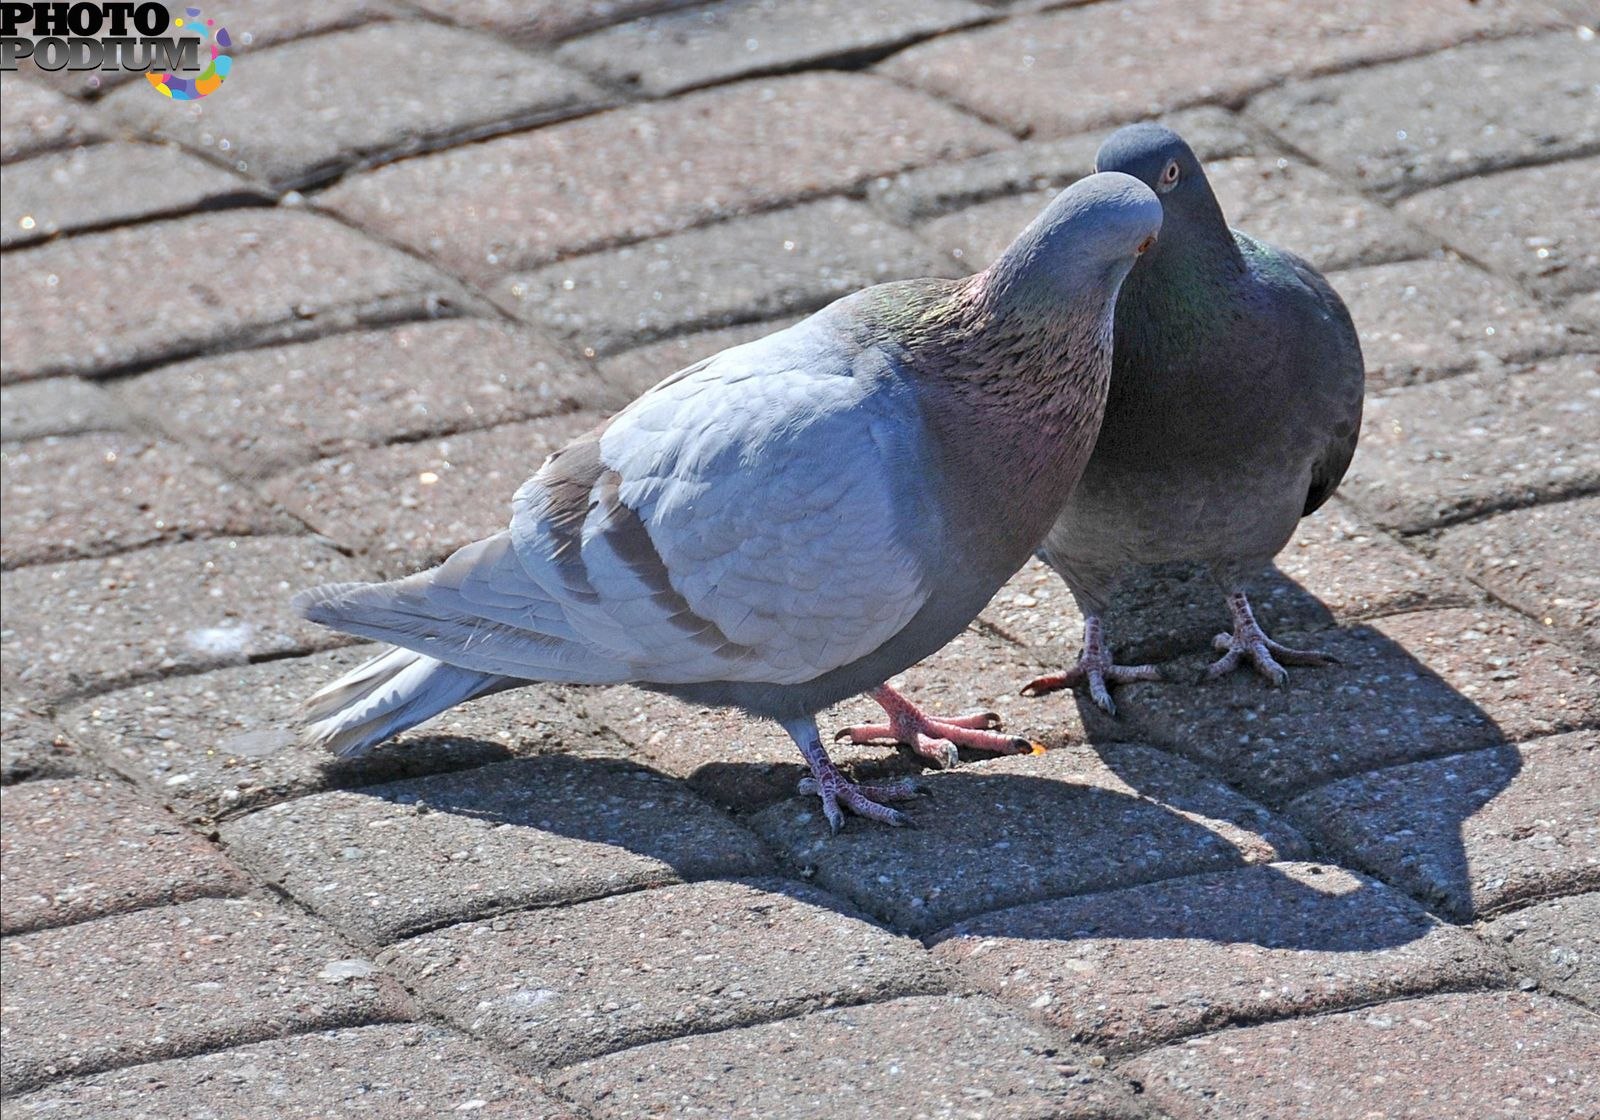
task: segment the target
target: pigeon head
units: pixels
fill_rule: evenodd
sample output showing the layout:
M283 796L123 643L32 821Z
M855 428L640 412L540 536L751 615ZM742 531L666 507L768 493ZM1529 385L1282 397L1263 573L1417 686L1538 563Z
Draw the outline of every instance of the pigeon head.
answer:
M1172 229L1182 231L1184 240L1212 235L1227 238L1226 223L1199 161L1187 143L1175 132L1156 123L1141 123L1119 129L1104 141L1096 154L1095 165L1099 173L1119 172L1134 177L1153 191L1160 201L1166 219Z

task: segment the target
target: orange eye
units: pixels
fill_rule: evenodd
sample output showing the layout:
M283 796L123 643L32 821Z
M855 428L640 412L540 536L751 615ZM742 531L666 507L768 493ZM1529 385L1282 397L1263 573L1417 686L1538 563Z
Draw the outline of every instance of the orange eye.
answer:
M1139 243L1136 249L1136 255L1142 255L1157 243L1155 235L1149 235Z
M1159 185L1163 188L1169 189L1176 184L1180 176L1180 169L1178 164L1175 160L1169 162L1164 169L1159 180Z

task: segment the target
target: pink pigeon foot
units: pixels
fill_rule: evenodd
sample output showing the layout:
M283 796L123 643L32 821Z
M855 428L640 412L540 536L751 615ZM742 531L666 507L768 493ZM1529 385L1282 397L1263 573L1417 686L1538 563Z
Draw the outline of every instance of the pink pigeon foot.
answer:
M1317 651L1298 650L1283 646L1269 638L1255 620L1246 595L1237 591L1229 594L1228 601L1234 624L1232 634L1220 633L1213 638L1212 647L1225 654L1205 671L1204 680L1215 680L1235 670L1247 659L1255 671L1275 687L1285 686L1289 676L1283 665L1304 666L1323 666L1339 664L1339 658Z
M872 692L872 698L883 707L890 721L886 724L865 725L843 728L835 736L836 740L848 738L852 743L862 744L887 740L907 745L942 769L956 766L958 746L1004 754L1037 753L1044 751L1043 746L1023 738L997 733L1001 721L996 713L986 712L947 718L938 718L926 715L897 691L886 685Z
M843 826L845 809L861 817L896 827L914 826L912 819L882 802L908 800L920 792L915 783L907 779L875 784L858 784L846 779L829 757L816 732L815 723L808 719L785 727L798 744L812 774L799 782L799 793L819 795L831 831L836 835Z
M1141 681L1158 681L1162 679L1159 669L1150 664L1125 666L1115 664L1104 640L1101 619L1096 615L1088 615L1085 620L1083 647L1076 665L1060 673L1041 676L1028 683L1022 690L1023 696L1040 696L1065 688L1086 685L1093 702L1108 715L1115 717L1117 710L1109 692L1108 684L1120 684Z

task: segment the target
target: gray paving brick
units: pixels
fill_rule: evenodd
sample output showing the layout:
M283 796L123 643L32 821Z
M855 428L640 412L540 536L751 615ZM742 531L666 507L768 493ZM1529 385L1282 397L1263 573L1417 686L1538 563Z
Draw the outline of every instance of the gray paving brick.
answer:
M1324 164L1358 178L1366 188L1389 197L1523 163L1586 153L1600 146L1600 92L1593 84L1594 46L1569 31L1462 47L1418 58L1291 85L1259 96L1249 106L1249 114ZM1514 6L1504 5L1499 13L1513 13Z
M9 938L0 944L5 1002L0 1077L8 1094L34 1088L52 1080L313 1030L398 1018L407 1011L404 994L393 980L380 973L345 977L321 975L329 965L350 959L349 949L305 916L264 901L208 899Z
M294 211L247 209L209 214L68 239L11 253L0 281L0 324L8 343L0 374L7 382L64 373L107 374L220 349L268 344L328 333L359 324L419 318L471 303L455 283L416 261L323 218ZM153 281L158 277L183 278L180 282Z
M1132 1095L1121 1084L1087 1066L1085 1056L1061 1050L1054 1039L985 1000L950 997L915 997L860 1007L828 1010L781 1022L652 1044L576 1065L553 1078L554 1086L592 1111L597 1120L627 1120L644 1115L716 1116L730 1120L798 1120L824 1115L840 1120L877 1120L883 1116L950 1117L981 1116L988 1120L1107 1120L1136 1115Z
M1600 1083L1585 1072L1600 1041L1600 1026L1587 1012L1550 999L1519 993L1468 993L1405 1000L1321 1018L1273 1023L1198 1039L1135 1059L1124 1071L1141 1082L1148 1100L1175 1120L1228 1120L1243 1116L1314 1120L1329 1116L1406 1115L1413 1116L1580 1117L1600 1111Z
M823 62L838 64L879 56L908 43L992 17L990 10L968 0L876 0L865 4L842 0L757 1L723 0L708 5L649 16L613 26L565 44L555 57L654 98L751 74L791 69Z
M345 333L304 343L193 360L113 383L116 392L126 403L243 475L267 475L326 456L346 454L368 446L554 414L582 405L606 409L628 399L535 331L498 322L469 319L450 319Z
M234 173L170 147L118 141L41 156L0 169L0 245L10 249L66 233L175 215L194 210L257 202L268 197L257 187Z
M762 337L792 324L796 318L785 316L773 321L739 324L734 326L678 335L601 358L597 364L607 383L614 386L624 398L630 400L640 395L673 373L701 359L731 347Z
M0 560L7 568L97 556L155 544L204 537L293 532L297 526L288 518L266 505L258 495L211 467L179 445L138 432L111 432L42 439L0 446L0 477L4 481L6 501L0 515Z
M909 233L885 223L860 203L834 199L697 229L661 239L578 258L509 277L500 285L523 317L570 339L587 353L610 354L673 333L807 311L863 287L893 279L933 275L959 275L964 271L943 261Z
M1359 333L1367 369L1368 392L1438 379L1462 371L1501 372L1507 364L1581 346L1580 337L1509 283L1450 257L1359 267L1328 277L1348 306Z
M0 75L0 162L6 163L42 152L88 142L99 138L100 130L93 122L89 110L53 90L14 74Z
M1009 1004L1032 1011L1074 1041L1097 1048L1134 1049L1235 1023L1319 1013L1405 995L1506 983L1509 972L1494 953L1467 932L1435 920L1409 899L1375 881L1335 866L1289 863L1212 873L1007 910L977 918L939 934L934 956Z
M350 1028L307 1034L64 1081L7 1102L19 1117L49 1116L55 1120L144 1120L181 1116L188 1120L314 1120L365 1115L426 1120L462 1112L487 1120L576 1120L570 1108L550 1098L524 1077L500 1068L477 1048L440 1028L417 1023Z
M1269 813L1175 756L1136 744L1061 747L1039 755L1006 757L921 779L928 796L909 808L920 828L911 832L855 822L831 837L814 798L800 798L768 808L752 818L752 825L789 861L829 889L897 928L926 933L978 913L1052 897L1124 886L1207 870L1300 857L1306 850L1300 836Z
M1400 207L1401 213L1439 233L1455 247L1510 274L1541 296L1554 297L1600 290L1600 249L1590 234L1600 223L1600 157L1515 170L1466 180L1405 200ZM1595 94L1596 144L1600 146L1600 95Z
M1600 733L1581 731L1511 747L1501 747L1391 768L1329 784L1290 803L1289 814L1324 845L1454 920L1465 920L1524 901L1600 888Z
M141 803L128 788L119 784L81 780L32 781L0 791L0 810L5 826L0 845L4 858L0 881L5 886L0 911L0 931L6 935L71 924L117 913L203 897L243 893L249 883L208 843L169 815Z
M1559 993L1600 1011L1600 892L1547 900L1500 917L1480 927L1482 934L1492 942L1504 946L1518 970L1528 975L1546 992Z
M84 764L75 747L46 715L31 709L23 698L13 695L14 687L7 673L4 699L0 701L0 784L8 785L34 778L59 778L74 775Z
M1589 339L1600 339L1600 291L1576 298L1569 302L1562 311L1562 318L1572 330Z
M1593 561L1600 552L1600 497L1590 497L1514 511L1447 530L1433 544L1438 559L1468 573L1493 593L1543 624L1565 627L1586 638L1591 644L1600 645L1600 574Z
M379 162L490 134L530 126L604 103L608 97L580 74L492 39L425 22L382 22L293 42L250 57L250 81L232 83L226 96L178 107L133 84L108 96L107 110L132 127L208 153L280 190L323 183L352 167ZM449 73L450 96L440 96L440 78Z
M223 839L235 858L364 942L381 942L513 908L559 905L678 881L757 874L769 869L769 858L756 838L695 797L682 784L626 761L547 756L347 792L324 793L273 807L222 826Z
M106 431L124 429L129 422L125 412L111 395L96 385L71 377L61 377L0 388L0 431L6 441L75 434L87 431Z
M632 1046L784 1018L821 1008L944 991L943 976L917 942L886 933L824 893L786 880L764 879L661 887L567 907L522 913L424 935L379 954L379 963L399 975L446 1018L537 1069L553 1068Z
M1296 0L1249 2L1245 0L1126 0L1116 4L1094 4L1009 20L988 28L945 36L899 53L881 66L886 73L977 110L983 117L1043 135L1059 135L1112 121L1134 119L1206 101L1230 101L1282 79L1425 50L1537 23L1544 14L1526 3L1478 6L1465 10L1449 0L1418 0L1402 5L1360 0L1311 21Z
M338 552L307 537L262 537L188 542L128 554L8 571L0 579L7 606L3 647L9 667L39 696L58 698L81 691L107 689L156 673L188 672L343 644L347 639L299 620L288 608L293 592L316 584L362 577L364 570Z
M1600 444L1591 437L1600 422L1600 363L1591 355L1548 359L1511 372L1473 374L1368 398L1361 443L1340 492L1378 525L1407 533L1453 523L1485 513L1594 490L1600 483Z
M356 175L319 196L319 203L427 253L462 274L487 279L579 252L667 233L710 220L841 190L910 166L960 158L1007 145L1010 137L921 95L864 74L820 73L743 82L658 103L634 106ZM535 167L554 169L552 174L528 174Z
M396 577L439 562L457 548L504 529L510 520L512 498L518 487L538 470L547 456L597 425L601 413L581 411L333 457L273 478L261 490L323 534L361 551L385 576Z
M631 17L687 6L694 0L416 0L415 6L439 17L500 34L519 44L533 44L562 39Z

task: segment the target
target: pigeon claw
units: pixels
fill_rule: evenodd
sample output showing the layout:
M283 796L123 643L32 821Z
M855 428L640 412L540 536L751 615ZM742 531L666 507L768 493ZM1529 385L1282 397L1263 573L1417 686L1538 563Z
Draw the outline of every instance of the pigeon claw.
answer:
M898 693L886 687L873 694L889 716L888 723L845 727L836 732L835 741L847 739L856 744L891 742L907 746L938 768L947 769L957 765L959 747L1004 754L1030 753L1034 745L1028 740L997 732L1001 718L991 710L947 718L926 715Z
M1257 625L1237 629L1233 634L1219 633L1212 639L1213 648L1224 654L1204 672L1203 680L1214 681L1234 671L1247 661L1259 676L1263 677L1272 687L1281 688L1287 684L1289 676L1285 665L1314 667L1341 664L1337 657L1318 651L1299 650L1284 646L1272 640Z
M800 793L819 795L832 833L836 835L844 826L844 810L848 809L852 814L894 827L916 827L908 815L883 803L890 801L902 801L916 796L922 791L914 782L904 781L859 785L846 779L835 769L825 770L821 777L806 777L799 784Z
M1154 665L1120 666L1111 661L1109 653L1091 659L1086 651L1074 667L1063 672L1038 677L1023 687L1021 695L1036 697L1081 685L1086 687L1093 702L1110 717L1117 716L1117 709L1107 685L1162 680L1160 670Z

